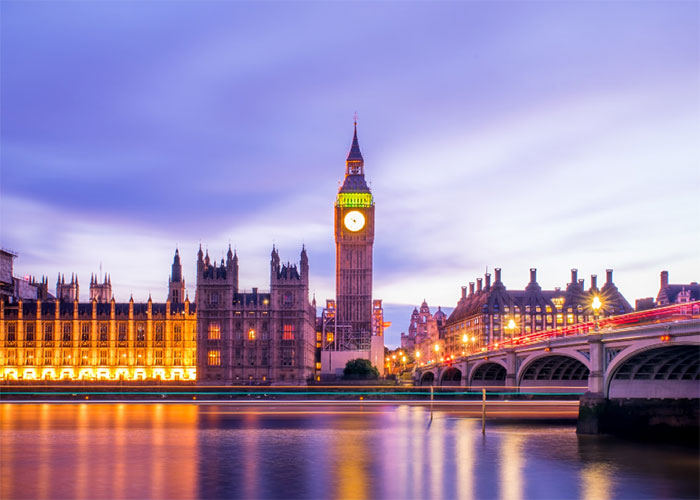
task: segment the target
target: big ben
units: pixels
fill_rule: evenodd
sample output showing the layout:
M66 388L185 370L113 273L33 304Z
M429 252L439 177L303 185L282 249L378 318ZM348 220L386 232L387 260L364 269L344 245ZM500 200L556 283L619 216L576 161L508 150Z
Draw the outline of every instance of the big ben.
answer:
M347 158L344 181L338 192L335 204L336 280L336 298L337 302L336 333L343 349L369 350L372 336L372 296L374 217L374 201L364 175L364 163L357 136L357 124L355 123L353 141Z

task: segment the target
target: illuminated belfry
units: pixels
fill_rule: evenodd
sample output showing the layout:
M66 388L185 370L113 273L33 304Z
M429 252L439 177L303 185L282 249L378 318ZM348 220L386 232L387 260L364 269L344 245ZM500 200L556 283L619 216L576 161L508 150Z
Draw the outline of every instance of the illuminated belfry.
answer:
M336 322L336 341L340 349L369 350L372 332L372 291L374 224L374 203L371 192L365 181L364 170L364 160L360 150L355 123L352 145L346 160L345 180L339 190L335 205L336 279L336 299L337 303Z
M56 298L9 301L0 300L0 380L172 380L196 380L196 307L185 297L184 302L155 303L150 299L145 303L135 303L132 298L126 303L117 303L111 295L111 277L105 276L101 284L94 274L90 285L90 302L80 303L78 277L73 275L69 283L59 274L56 290Z
M373 254L375 205L371 191L365 180L364 159L360 150L357 134L357 122L355 122L352 143L346 161L344 181L338 191L334 208L334 229L336 248L336 301L329 301L320 323L320 334L323 344L321 356L322 372L326 375L338 375L349 359L358 358L369 359L382 373L384 364L383 341L383 315L380 301L374 306L372 297L373 275Z

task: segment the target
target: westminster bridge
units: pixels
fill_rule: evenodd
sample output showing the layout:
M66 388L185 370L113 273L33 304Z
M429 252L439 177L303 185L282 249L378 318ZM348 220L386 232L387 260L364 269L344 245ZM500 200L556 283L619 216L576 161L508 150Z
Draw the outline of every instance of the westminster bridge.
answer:
M583 394L579 411L578 431L582 433L620 433L643 432L651 428L679 429L697 436L700 422L700 300L651 310L638 312L531 334L484 346L462 356L424 364L413 369L413 378L416 385L462 386L468 391L491 391L502 395L571 394Z
M538 332L482 347L464 356L425 364L414 369L413 376L416 385L456 385L478 390L484 388L525 392L587 392L611 398L699 398L700 392L700 301L603 319L598 322L588 322L552 330Z

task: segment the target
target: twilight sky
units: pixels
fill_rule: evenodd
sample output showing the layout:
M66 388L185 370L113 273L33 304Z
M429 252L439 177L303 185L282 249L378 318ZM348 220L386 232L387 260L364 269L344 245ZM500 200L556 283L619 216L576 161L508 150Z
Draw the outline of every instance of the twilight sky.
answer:
M52 292L57 273L78 272L86 299L90 272L111 272L117 300L165 299L174 248L179 245L191 299L194 295L196 252L200 243L220 259L231 241L240 258L242 288L269 288L269 254L274 241L284 260L297 260L303 242L309 253L312 289L320 303L334 295L333 203L351 141L353 112L359 115L358 134L376 204L375 297L384 299L392 326L386 345L396 345L413 306L426 299L430 305L455 306L462 286L498 266L508 289L523 289L533 266L543 287L566 286L572 266L585 278L613 267L615 281L628 300L657 294L659 270L668 269L673 283L700 279L700 5L696 2L264 2L29 2L0 2L0 246L16 251L15 274L49 275Z

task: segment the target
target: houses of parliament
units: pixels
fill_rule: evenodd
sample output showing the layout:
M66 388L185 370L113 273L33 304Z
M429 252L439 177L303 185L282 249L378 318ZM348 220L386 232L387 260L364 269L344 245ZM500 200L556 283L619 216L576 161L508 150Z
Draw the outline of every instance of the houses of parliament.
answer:
M174 252L166 302L153 302L150 296L145 303L115 301L110 275L94 275L90 278L88 300L83 302L78 277L59 274L54 295L49 292L48 279L23 279L14 276L13 264L16 254L0 249L0 381L59 380L132 381L187 381L208 384L264 384L276 382L298 384L321 377L323 352L344 365L346 358L366 357L383 369L383 348L381 308L372 299L372 251L374 232L374 201L364 178L364 161L360 152L356 127L346 163L345 180L337 195L334 210L335 219L337 300L330 299L326 302L337 306L337 316L316 318L316 302L309 299L309 262L305 247L301 249L298 263L284 263L274 245L270 257L270 289L245 291L239 285L239 256L229 247L225 258L218 263L199 247L196 264L196 290L193 302L187 295L179 251Z

